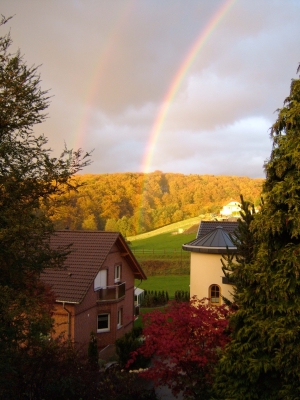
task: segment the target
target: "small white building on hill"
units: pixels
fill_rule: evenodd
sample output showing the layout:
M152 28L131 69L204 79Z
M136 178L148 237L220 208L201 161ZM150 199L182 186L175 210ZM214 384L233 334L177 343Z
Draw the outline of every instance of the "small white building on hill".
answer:
M223 217L229 217L233 216L238 217L240 216L239 212L241 211L241 205L239 202L235 201L231 201L220 210L220 215Z

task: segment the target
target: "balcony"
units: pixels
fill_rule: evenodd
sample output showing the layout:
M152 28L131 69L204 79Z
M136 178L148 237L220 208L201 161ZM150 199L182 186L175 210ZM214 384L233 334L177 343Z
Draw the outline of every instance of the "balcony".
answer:
M124 297L125 295L125 282L110 286L108 286L104 288L99 289L98 292L98 300L99 302L108 301L116 301Z

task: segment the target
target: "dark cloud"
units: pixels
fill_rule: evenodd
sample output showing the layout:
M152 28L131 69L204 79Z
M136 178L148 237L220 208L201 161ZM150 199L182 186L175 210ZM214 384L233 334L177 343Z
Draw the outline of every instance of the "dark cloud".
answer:
M28 64L40 64L43 89L49 88L53 96L49 112L49 119L36 131L44 132L56 153L66 144L70 147L80 146L87 150L94 148L93 163L85 172L141 171L147 155L150 137L164 98L191 47L217 10L226 2L222 0L205 1L191 0L187 3L179 0L114 0L67 0L60 2L32 0L5 0L0 7L4 16L15 15L9 23L1 28L3 33L10 29L15 49L20 48ZM173 98L158 134L149 169L175 172L244 175L256 177L264 176L263 165L271 150L268 130L276 118L275 110L283 104L284 98L288 95L291 79L296 77L296 70L300 60L298 51L300 32L300 2L293 0L237 0L211 33L192 63Z

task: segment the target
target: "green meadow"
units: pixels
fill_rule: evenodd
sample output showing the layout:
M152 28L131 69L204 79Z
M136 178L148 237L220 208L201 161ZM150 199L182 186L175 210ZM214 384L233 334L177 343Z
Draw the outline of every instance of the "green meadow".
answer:
M182 250L182 245L195 239L199 222L199 217L188 220L167 226L159 229L155 231L128 238L130 248L146 273L148 279L141 282L137 280L134 285L148 291L167 291L170 299L174 298L176 290L189 291L190 278L189 273L190 253ZM187 230L185 234L184 230Z
M126 238L130 241L134 241L143 239L147 239L151 237L166 233L173 233L181 231L184 231L195 225L199 225L201 219L206 219L204 218L208 216L200 215L202 216L195 217L185 220L171 224L165 226L152 231L133 236Z
M182 245L195 239L198 226L200 221L200 216L183 221L168 225L159 229L132 237L128 237L127 239L131 249L139 261L147 260L173 260L175 259L180 260L189 260L189 252L182 251Z
M195 239L196 233L183 233L173 234L171 231L166 233L161 233L155 236L152 236L148 238L138 239L130 242L130 248L147 275L149 276L160 275L158 276L167 275L167 276L174 275L189 275L190 253L182 250L182 245L194 239Z
M141 239L137 239L131 242L130 247L133 252L141 252L144 250L151 253L152 250L154 250L154 254L164 254L164 251L170 253L175 252L180 252L183 244L195 239L195 233L191 233L187 234L183 233L178 234L174 234L170 232L160 234L147 238Z

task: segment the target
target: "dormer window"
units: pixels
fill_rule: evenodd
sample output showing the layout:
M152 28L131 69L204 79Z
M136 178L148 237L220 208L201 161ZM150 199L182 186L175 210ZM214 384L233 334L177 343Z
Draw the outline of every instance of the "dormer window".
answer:
M121 265L116 265L115 268L114 282L116 283L121 281Z

